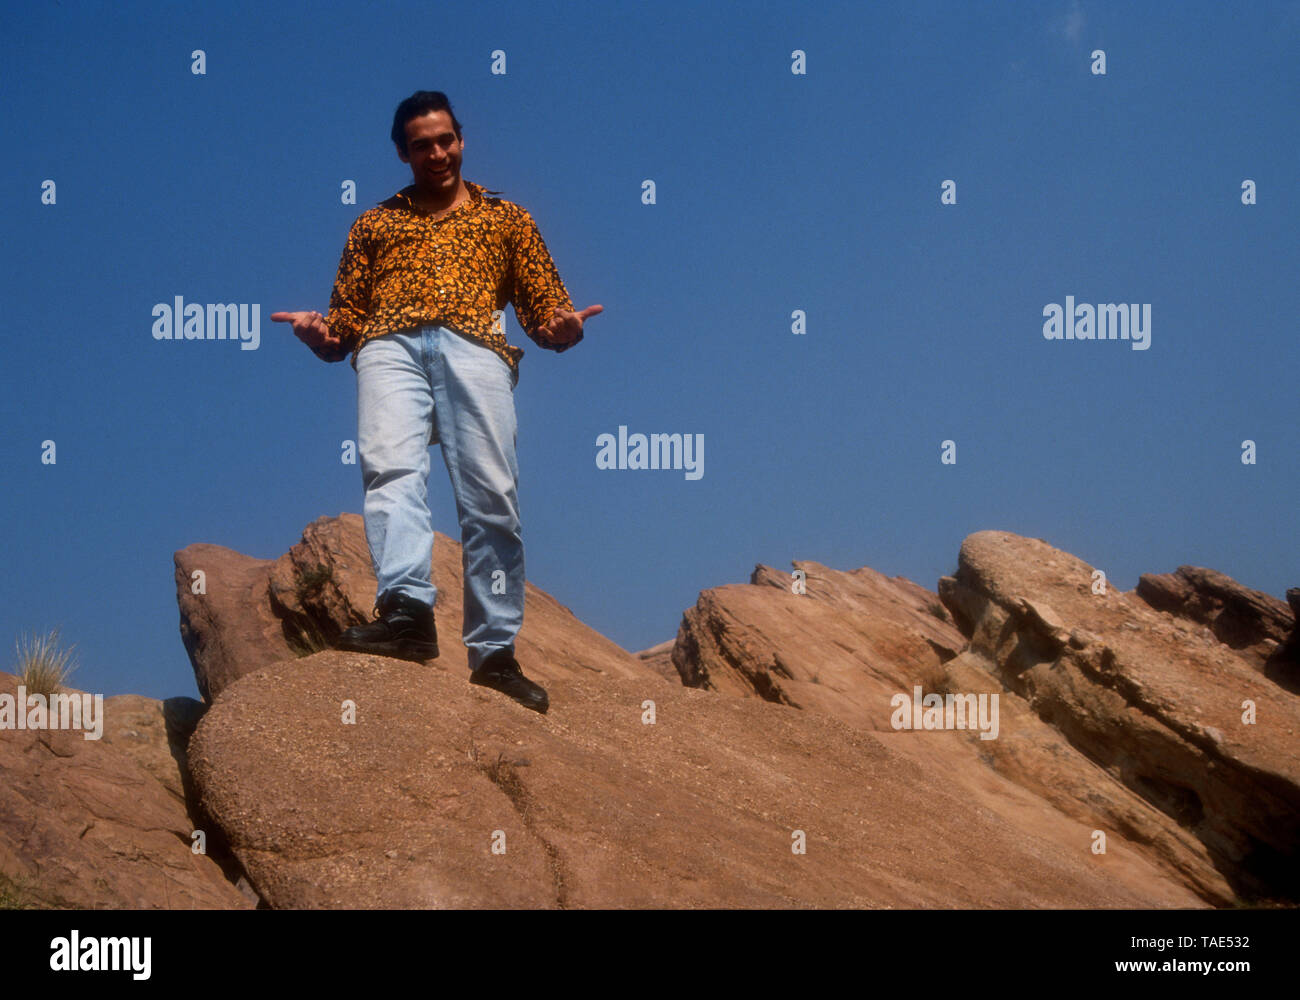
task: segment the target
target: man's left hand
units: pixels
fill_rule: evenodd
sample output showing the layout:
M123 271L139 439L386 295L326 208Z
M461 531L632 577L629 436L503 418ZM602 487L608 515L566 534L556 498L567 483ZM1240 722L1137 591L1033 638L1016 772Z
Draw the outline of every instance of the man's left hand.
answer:
M603 312L603 305L596 304L577 312L556 308L550 321L536 330L534 335L560 345L573 344L582 333L584 320Z

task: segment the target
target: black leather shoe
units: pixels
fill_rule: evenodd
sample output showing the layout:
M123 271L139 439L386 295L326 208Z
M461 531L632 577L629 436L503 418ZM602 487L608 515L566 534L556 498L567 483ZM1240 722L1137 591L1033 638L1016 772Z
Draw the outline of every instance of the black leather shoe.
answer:
M437 658L439 654L433 608L401 593L381 595L374 611L376 621L350 628L341 634L335 645L337 649L383 655L416 662Z
M549 705L549 697L544 689L524 676L511 648L505 648L491 654L470 677L470 683L498 690L530 709L543 713L547 712Z

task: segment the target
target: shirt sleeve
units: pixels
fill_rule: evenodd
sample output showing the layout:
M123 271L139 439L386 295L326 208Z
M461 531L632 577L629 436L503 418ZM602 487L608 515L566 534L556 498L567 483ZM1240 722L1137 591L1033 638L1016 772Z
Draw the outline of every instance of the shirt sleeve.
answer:
M510 266L510 300L514 305L516 317L522 329L535 343L546 349L561 352L575 345L583 339L582 333L571 343L557 345L543 335L539 337L534 331L551 320L556 307L572 311L573 305L535 222L528 211L521 208L516 230Z
M350 230L340 262L330 301L329 313L326 320L331 332L341 339L339 348L322 347L314 352L323 360L332 362L344 360L353 349L367 320L371 305L370 296L372 275L371 260L362 219L358 218Z

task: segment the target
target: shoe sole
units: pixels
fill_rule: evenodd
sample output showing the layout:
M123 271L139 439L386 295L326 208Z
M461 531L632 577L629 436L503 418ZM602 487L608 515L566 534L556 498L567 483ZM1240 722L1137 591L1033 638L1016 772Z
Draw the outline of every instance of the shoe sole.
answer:
M526 708L536 711L542 714L546 714L549 707L549 698L539 701L531 699L526 696L518 696L482 679L476 679L472 672L469 683L497 691Z
M436 643L398 642L365 644L340 641L336 648L340 650L358 652L384 656L415 662L422 662L439 657L439 650Z

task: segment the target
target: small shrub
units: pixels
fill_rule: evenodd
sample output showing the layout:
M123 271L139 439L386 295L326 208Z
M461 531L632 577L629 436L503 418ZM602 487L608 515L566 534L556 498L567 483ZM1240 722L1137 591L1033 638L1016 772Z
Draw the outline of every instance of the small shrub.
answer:
M72 651L58 649L58 627L39 639L25 638L16 645L18 657L17 674L21 685L26 688L28 694L40 694L48 697L58 691L68 680L77 668L72 662Z

